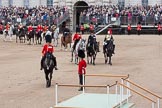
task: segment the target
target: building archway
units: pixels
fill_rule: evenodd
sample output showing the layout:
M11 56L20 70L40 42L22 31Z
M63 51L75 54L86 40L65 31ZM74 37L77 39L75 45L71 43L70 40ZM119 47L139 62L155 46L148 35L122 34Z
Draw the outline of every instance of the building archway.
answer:
M74 23L73 21L74 27L73 25L75 31L76 26L79 26L81 22L80 21L80 13L83 12L83 11L88 9L88 4L84 1L77 1L74 5L73 19Z

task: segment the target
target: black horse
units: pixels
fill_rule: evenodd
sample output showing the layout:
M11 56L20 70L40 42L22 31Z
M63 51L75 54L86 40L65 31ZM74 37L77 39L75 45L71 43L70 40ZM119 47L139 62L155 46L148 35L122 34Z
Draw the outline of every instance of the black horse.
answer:
M51 86L51 82L52 78L53 70L56 65L56 63L54 63L54 61L52 59L53 56L52 53L47 52L45 55L45 58L43 62L43 67L45 74L46 82L46 86L47 88ZM49 79L49 75L50 73L50 77Z
M26 38L25 37L25 28L21 27L23 28L20 28L18 31L18 28L15 28L16 36L16 44L18 41L18 37L20 41L20 43L25 43Z
M89 64L90 63L94 65L95 65L95 61L98 50L97 47L97 42L96 44L94 43L90 44L92 43L88 43L86 47L87 53L87 63ZM91 60L89 62L89 58L90 56Z
M113 42L112 40L108 41L107 42L103 47L104 51L103 50L105 59L105 64L107 64L107 63L111 65L112 65L111 59L113 52L114 49ZM109 57L109 62L108 60Z
M36 35L35 34L36 38L35 37L36 44L41 44L42 40L42 35L41 37L42 31L39 31L35 33Z
M34 38L35 34L34 30L30 31L32 32L26 33L27 39L28 42L29 40L29 45L31 45L31 40L34 45Z

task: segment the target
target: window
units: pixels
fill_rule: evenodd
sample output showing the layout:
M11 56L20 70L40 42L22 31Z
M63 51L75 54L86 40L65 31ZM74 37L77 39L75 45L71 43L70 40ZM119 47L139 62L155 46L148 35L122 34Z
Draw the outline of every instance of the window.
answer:
M9 0L9 6L13 6L13 0Z
M53 0L47 0L47 6L53 6Z
M29 0L24 0L24 5L25 7L29 7Z
M142 0L142 6L148 6L148 0Z

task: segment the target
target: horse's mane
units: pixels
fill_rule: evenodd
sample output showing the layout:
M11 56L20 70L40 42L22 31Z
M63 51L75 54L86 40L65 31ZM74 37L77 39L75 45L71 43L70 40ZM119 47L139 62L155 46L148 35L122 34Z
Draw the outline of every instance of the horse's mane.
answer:
M48 52L47 52L45 56L44 65L44 69L45 67L48 71L48 69L53 69L56 64L55 65L52 59L52 53Z

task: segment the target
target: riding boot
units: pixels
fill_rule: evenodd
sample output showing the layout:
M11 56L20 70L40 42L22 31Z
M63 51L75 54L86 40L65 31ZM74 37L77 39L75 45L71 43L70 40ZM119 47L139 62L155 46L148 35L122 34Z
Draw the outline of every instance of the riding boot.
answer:
M105 45L103 45L103 53L105 53Z
M58 70L57 65L56 57L54 55L53 57L53 61L55 65L54 69L55 67L55 70Z
M114 49L115 51L115 45L113 45L113 52L111 53L115 54Z
M41 60L41 66L40 70L44 69L43 68L43 57Z
M40 70L44 69L43 68L43 62L45 58L44 55L41 60L41 66Z

